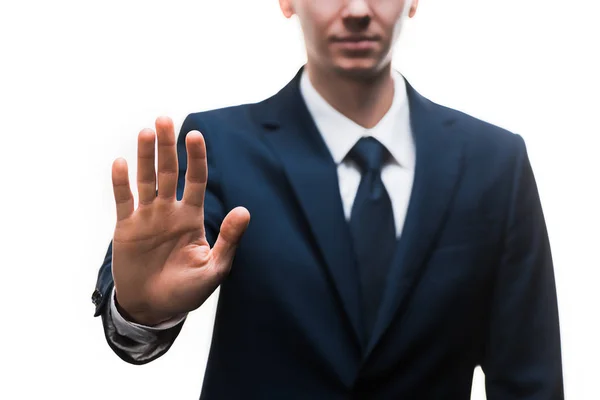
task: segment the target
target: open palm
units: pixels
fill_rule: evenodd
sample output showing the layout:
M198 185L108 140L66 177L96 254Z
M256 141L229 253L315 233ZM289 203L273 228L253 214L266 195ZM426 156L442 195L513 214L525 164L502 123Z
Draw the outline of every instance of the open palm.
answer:
M208 174L205 143L201 134L194 130L185 137L188 161L183 198L178 202L176 198L178 171L175 135L171 118L161 117L156 120L156 134L150 129L141 130L138 139L138 167L137 182L139 198L138 208L134 210L134 201L129 182L127 162L123 159L114 160L112 171L112 179L117 211L117 221L113 239L112 268L119 306L126 316L138 323L153 325L198 308L218 286L230 269L237 245L249 222L250 216L244 207L235 208L224 218L219 235L212 250L207 242L204 227L204 198ZM155 171L155 140L158 136L158 163Z

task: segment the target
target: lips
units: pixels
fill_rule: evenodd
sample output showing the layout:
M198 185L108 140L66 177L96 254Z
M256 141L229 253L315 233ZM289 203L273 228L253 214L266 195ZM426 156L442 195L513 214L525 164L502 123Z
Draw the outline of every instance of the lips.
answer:
M365 41L369 42L370 41L374 42L379 40L379 38L374 36L346 36L344 37L333 37L332 40L334 42L339 42L343 43L350 42L361 42Z
M354 37L347 37L333 38L332 41L334 45L339 46L347 50L363 51L372 49L376 46L379 40L373 37L359 36Z

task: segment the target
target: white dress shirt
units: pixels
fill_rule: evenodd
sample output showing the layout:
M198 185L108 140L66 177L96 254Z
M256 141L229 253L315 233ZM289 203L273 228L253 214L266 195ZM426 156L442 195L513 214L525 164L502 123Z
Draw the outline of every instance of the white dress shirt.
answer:
M353 161L344 159L360 138L369 136L373 137L383 144L392 156L390 161L383 166L381 174L383 182L390 197L394 215L397 237L401 233L406 215L413 182L416 154L409 116L409 107L405 81L399 73L393 71L394 85L394 95L392 104L389 110L375 127L368 129L357 124L333 108L316 90L311 83L305 70L300 79L300 90L308 109L314 120L337 166L341 197L346 219L350 219L351 210L361 178L360 170ZM139 343L148 343L155 339L155 332L173 327L183 320L185 316L179 317L154 327L149 327L132 323L124 319L116 309L113 292L110 302L111 312L116 331L121 335L129 337Z

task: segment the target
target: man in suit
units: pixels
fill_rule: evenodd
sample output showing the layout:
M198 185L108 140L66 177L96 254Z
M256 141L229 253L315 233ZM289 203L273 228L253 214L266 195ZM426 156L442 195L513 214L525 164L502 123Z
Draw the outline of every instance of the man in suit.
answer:
M139 206L135 211L125 160L115 160L112 171L118 222L93 294L97 315L101 315L108 343L121 358L136 365L150 362L165 353L178 335L187 313L199 307L220 284L220 294L211 348L201 398L212 399L469 399L474 367L483 366L488 399L561 399L563 392L558 315L551 253L539 197L522 137L425 99L390 65L391 51L405 18L414 16L419 1L363 0L279 0L284 16L298 15L304 33L308 61L289 84L267 101L188 115L177 141L169 118L158 118L155 131L143 130L138 137L138 176ZM158 164L155 172L155 135L158 142Z

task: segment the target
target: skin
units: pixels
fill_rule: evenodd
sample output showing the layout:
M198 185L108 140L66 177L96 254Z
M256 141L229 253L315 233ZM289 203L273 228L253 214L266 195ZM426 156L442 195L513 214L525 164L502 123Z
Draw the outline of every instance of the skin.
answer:
M134 210L133 198L129 183L127 163L124 159L116 159L112 168L112 179L117 211L117 221L113 239L113 253L112 268L116 291L117 306L125 318L141 324L152 326L198 308L210 296L230 270L236 247L250 220L249 212L243 207L236 208L229 212L222 223L217 241L211 250L205 236L203 207L207 178L207 167L205 143L201 134L196 131L190 132L186 138L188 161L184 193L181 201L176 200L177 175L178 167L174 129L170 118L161 117L156 120L156 134L150 129L142 130L138 137L138 169L137 180L140 206ZM158 140L158 169L154 168L156 136ZM157 182L159 192L155 196Z
M138 135L138 169L137 180L139 204L135 210L129 179L127 162L122 157L113 162L112 177L117 216L113 240L112 268L116 291L117 306L122 314L131 321L151 326L199 308L219 285L230 270L236 248L250 221L248 209L238 207L229 212L222 223L219 236L212 249L207 242L204 229L204 197L208 175L205 142L200 132L192 131L186 137L188 164L182 201L176 200L178 166L175 135L172 119L160 116L156 121L156 130L144 129ZM297 16L301 24L306 44L308 75L317 91L336 109L362 126L369 128L375 126L391 106L394 93L391 65L392 49L400 34L404 18L415 16L418 0L405 6L405 0L280 0L280 7L285 17ZM360 38L370 39L360 45L355 42ZM352 38L355 44L347 43Z
M280 7L285 17L290 18L295 15L298 19L303 30L307 54L307 63L306 68L312 83L318 92L337 110L363 127L370 128L376 125L392 105L394 87L391 71L391 61L393 47L400 35L406 17L413 18L418 6L418 0L330 0L326 1L304 0L280 0ZM360 37L373 39L370 48L363 50L351 49L343 45L339 40Z

